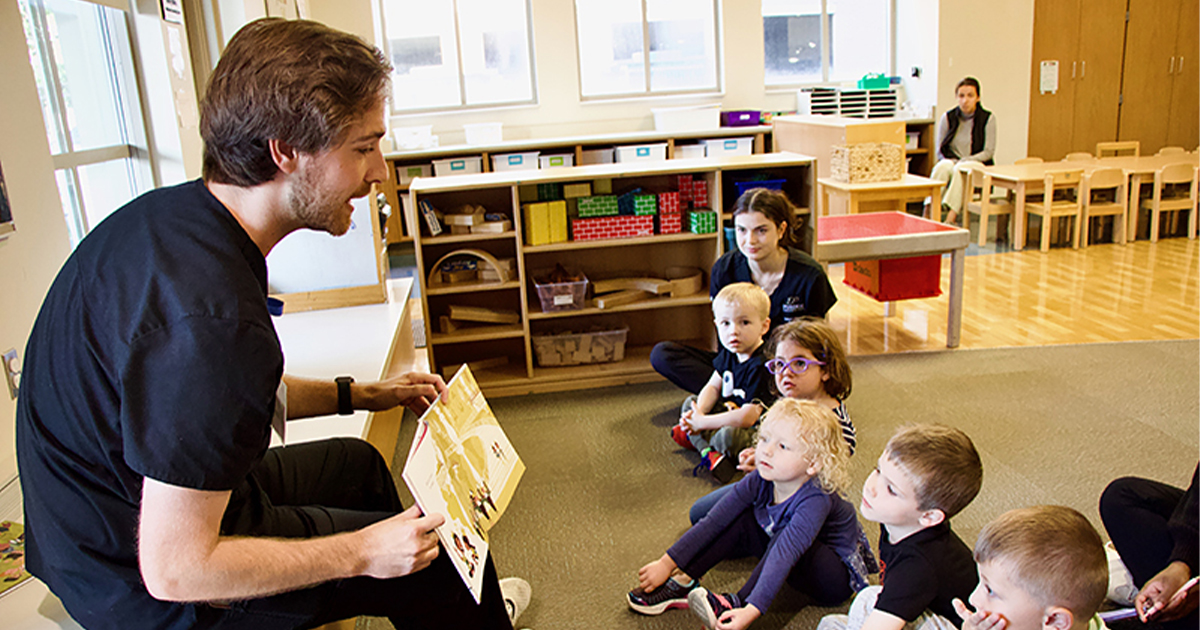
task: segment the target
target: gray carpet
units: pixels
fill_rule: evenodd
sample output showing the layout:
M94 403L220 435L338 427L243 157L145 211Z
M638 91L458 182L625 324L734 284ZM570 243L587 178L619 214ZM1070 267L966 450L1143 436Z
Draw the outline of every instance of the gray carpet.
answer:
M916 353L853 358L854 390L847 404L860 436L849 497L856 504L862 484L894 428L910 422L939 422L960 427L973 438L985 462L984 484L979 496L952 524L969 546L987 521L1009 508L1040 503L1066 504L1083 512L1100 529L1096 502L1107 481L1131 473L1185 486L1200 454L1200 341L1172 341ZM528 468L509 512L493 532L493 549L501 575L521 575L533 585L533 603L517 625L536 629L625 628L642 630L697 627L690 613L672 610L659 617L643 617L626 609L622 595L635 584L636 568L660 555L686 529L689 504L715 487L707 476L691 477L696 457L679 449L666 433L675 420L682 393L667 383L655 383L590 391L494 399L491 406ZM822 614L839 610L804 606L803 596L786 589L754 629L812 629ZM710 589L737 590L753 566L752 560L724 562L701 581ZM385 621L360 622L360 627L387 628ZM874 543L878 526L863 522ZM397 458L402 458L408 447L403 435Z

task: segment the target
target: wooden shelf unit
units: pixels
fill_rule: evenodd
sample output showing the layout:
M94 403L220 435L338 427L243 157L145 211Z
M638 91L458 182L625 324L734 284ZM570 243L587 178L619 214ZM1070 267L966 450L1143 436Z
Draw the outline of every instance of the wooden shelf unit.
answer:
M493 396L610 386L658 379L649 362L650 347L661 340L685 340L709 347L716 342L707 290L710 267L725 250L724 229L708 234L683 233L623 239L575 241L536 246L523 244L522 187L551 183L580 183L609 180L615 195L636 187L655 192L671 191L676 175L689 175L707 181L710 206L727 216L736 198L734 182L781 178L789 198L806 211L815 204L815 165L812 157L783 152L732 157L626 163L416 179L406 192L411 209L423 200L444 211L465 203L482 204L489 213L505 214L515 227L506 233L428 237L423 228L413 239L431 369L436 372L449 365L505 356L509 363L474 373L484 391ZM703 272L702 290L686 296L658 296L606 309L597 308L590 295L583 309L543 312L532 278L557 264L580 270L590 279L636 276L666 277L667 267L693 267ZM623 361L560 367L537 366L532 336L562 331L613 330L628 327ZM469 282L461 284L429 283L431 266L451 252L465 248L481 250L497 258L515 258L516 277L505 282ZM439 322L453 304L518 312L521 322L515 325L465 325L450 333L441 332ZM811 212L801 220L800 234L810 253L816 230ZM408 225L423 225L415 212L409 212Z
M573 154L575 165L581 164L584 150L635 144L667 143L667 158L673 159L676 145L697 142L709 138L753 137L753 154L772 151L771 126L763 125L688 131L655 131L507 141L490 145L458 145L389 153L385 158L388 165L388 181L380 185L393 211L387 223L387 240L388 244L411 242L415 225L406 221L401 200L409 186L400 184L397 175L397 168L431 164L432 160L468 157L481 157L484 172L492 172L491 156L495 154L538 151L544 154Z

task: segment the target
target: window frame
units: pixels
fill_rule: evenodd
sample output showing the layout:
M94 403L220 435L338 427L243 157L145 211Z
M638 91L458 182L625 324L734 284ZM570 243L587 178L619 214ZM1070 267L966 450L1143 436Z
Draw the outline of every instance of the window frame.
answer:
M821 9L820 17L821 49L821 80L789 83L766 83L766 59L764 55L764 88L769 93L792 92L797 89L809 87L825 87L841 85L844 81L830 79L831 61L832 52L830 48L830 25L828 9L828 0L819 0ZM887 47L888 53L888 60L887 64L890 75L896 75L897 45L897 0L888 0L888 15L886 27L889 39ZM765 20L765 15L760 17Z
M572 0L576 56L576 69L579 80L578 96L582 103L684 96L708 96L724 94L724 51L722 35L722 3L718 0L710 0L713 13L713 40L715 83L714 88L701 88L685 90L651 90L650 28L648 18L648 0L640 0L642 19L642 26L643 60L644 91L638 92L605 94L590 96L583 94L583 52L580 47L579 10L578 0Z
M459 0L427 0L431 2L447 1L452 4L455 29L455 45L460 105L397 109L394 97L389 99L389 115L398 117L430 114L435 113L460 113L472 111L537 105L539 101L537 69L534 41L532 0L522 0L525 4L526 37L528 51L531 98L525 100L488 103L466 103L467 90L463 59L458 6ZM381 47L390 64L392 57L391 44L387 28L387 9L384 5L389 0L377 0Z
M57 137L59 152L50 152L58 183L58 173L65 175L66 191L58 184L72 249L93 229L88 218L88 210L79 170L84 167L122 160L135 189L130 200L147 191L153 185L145 119L141 106L139 72L134 47L134 25L128 8L112 0L75 0L85 4L94 5L121 12L125 33L125 42L118 43L111 40L114 34L109 27L103 35L107 42L104 52L109 76L124 89L113 96L118 102L121 142L89 149L75 150L68 115L68 110L48 24L44 0L19 0L28 6L42 63L38 66L30 59L33 72L39 74L46 87L50 108L42 107L43 119L50 113L54 120L44 120L48 137L51 132ZM115 54L124 54L122 63L115 60ZM123 52L113 49L123 44Z

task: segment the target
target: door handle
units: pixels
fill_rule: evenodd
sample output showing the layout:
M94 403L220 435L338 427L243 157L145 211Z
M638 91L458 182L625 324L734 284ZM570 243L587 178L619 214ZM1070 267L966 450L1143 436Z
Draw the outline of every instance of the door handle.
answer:
M1086 60L1081 61L1081 72L1080 77L1081 79L1085 77L1086 75Z
M1175 58L1173 55L1170 60L1170 64L1168 74L1173 74L1175 70Z
M1184 56L1180 56L1178 65L1176 69L1177 73L1182 73L1183 69Z
M1076 74L1077 66L1078 62L1073 61L1072 66L1072 79L1076 78Z

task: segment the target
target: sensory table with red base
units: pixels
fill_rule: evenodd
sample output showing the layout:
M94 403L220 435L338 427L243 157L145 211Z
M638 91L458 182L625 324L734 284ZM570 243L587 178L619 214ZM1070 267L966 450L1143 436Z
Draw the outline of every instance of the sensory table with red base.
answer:
M969 231L964 229L899 212L873 213L819 217L817 225L818 238L813 257L825 264L843 262L882 260L934 255L951 254L949 301L946 345L952 349L960 343L965 250L969 242Z

